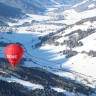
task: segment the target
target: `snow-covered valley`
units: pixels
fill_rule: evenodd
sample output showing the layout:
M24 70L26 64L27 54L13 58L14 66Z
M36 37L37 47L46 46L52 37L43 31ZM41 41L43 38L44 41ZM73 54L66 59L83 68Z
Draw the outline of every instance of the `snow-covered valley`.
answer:
M85 2L81 3L72 7L67 10L60 13L54 11L58 9L59 8L48 8L46 13L42 15L28 14L26 15L29 17L23 17L20 19L14 19L15 23L9 22L7 22L9 26L8 27L4 27L0 26L0 58L5 58L4 53L4 49L7 45L11 43L15 43L20 44L24 49L24 53L25 51L23 58L26 58L26 62L25 60L23 66L28 68L33 67L39 67L44 69L55 74L71 80L74 80L74 82L79 84L83 84L92 88L96 89L96 74L95 76L96 70L96 63L95 65L96 57L96 22L95 18L96 14L96 8L92 5L95 1L93 1L91 5L88 2L89 9L87 10L83 10L82 12L78 12L75 8L80 8L77 6L83 6L82 4L87 3ZM5 80L7 81L14 82L18 82L16 83L22 82L19 84L24 85L21 83L26 83L24 86L28 85L29 83L29 87L34 89L35 87L43 90L43 86L39 85L32 84L32 87L30 82L20 80L20 79L13 77L15 78L6 78ZM69 93L65 90L52 87L53 89L64 93L68 96L75 96L74 93ZM4 80L5 79L3 77L0 77L0 80ZM56 2L59 7L63 7ZM96 94L92 94L91 96L96 96ZM54 0L51 1L54 2ZM82 96L84 95L79 95Z

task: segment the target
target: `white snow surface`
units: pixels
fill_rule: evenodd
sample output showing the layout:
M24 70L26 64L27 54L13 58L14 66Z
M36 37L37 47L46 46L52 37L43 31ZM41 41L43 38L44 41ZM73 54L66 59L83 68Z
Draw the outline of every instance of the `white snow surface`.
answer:
M63 93L67 96L75 96L75 94L67 91L63 89L56 87L52 87L50 88L58 92Z
M12 82L18 83L28 88L30 90L41 89L45 88L41 85L35 84L28 82L30 81L26 81L16 78L18 77L11 76L11 78L8 78L0 77L0 80L3 80L9 82L9 83Z
M55 87L50 86L52 87L50 88L58 92L63 93L67 96L75 96L77 95L71 92L69 92L61 88ZM78 96L86 96L86 95L78 93L77 92ZM92 94L92 96L96 96L96 94Z
M76 96L76 94L75 94L71 92L69 92L61 88L55 87L51 87L53 86L49 87L55 91L62 93L63 93L67 96ZM77 96L86 96L88 95L80 94L82 93L78 93L77 92ZM90 95L92 96L96 96L95 92L94 94Z
M59 5L61 4L53 0L50 0L57 5Z
M92 4L91 4L87 7L90 8L92 8L96 5Z

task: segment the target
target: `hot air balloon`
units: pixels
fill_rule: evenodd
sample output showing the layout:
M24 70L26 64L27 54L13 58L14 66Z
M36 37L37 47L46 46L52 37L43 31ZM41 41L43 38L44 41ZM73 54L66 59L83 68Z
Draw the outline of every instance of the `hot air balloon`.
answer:
M24 53L24 51L22 47L17 44L11 44L7 46L4 51L5 56L8 60L12 66L13 67L15 67L21 59Z

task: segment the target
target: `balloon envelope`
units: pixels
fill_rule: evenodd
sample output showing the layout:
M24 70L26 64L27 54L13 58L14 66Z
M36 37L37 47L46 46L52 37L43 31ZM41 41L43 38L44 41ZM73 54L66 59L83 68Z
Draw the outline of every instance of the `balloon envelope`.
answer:
M24 53L24 51L22 47L16 44L11 44L9 45L5 48L4 53L6 57L12 66L13 67L15 67L17 64L21 59Z

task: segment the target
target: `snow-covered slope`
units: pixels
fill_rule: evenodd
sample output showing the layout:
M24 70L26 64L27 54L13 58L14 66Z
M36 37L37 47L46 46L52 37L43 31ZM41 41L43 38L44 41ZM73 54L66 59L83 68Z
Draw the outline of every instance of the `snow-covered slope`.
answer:
M56 87L52 87L50 88L58 92L61 92L68 96L74 96L76 94L69 92L68 92L60 88Z
M58 4L59 3L60 4L64 4L73 5L78 3L84 0L51 0L52 2L55 1L54 3ZM57 1L58 3L56 3Z
M96 4L96 1L94 0L85 0L82 2L77 4L65 11L60 14L63 14L64 16L64 18L70 20L68 19L73 20L78 20L76 21L83 19L83 18L87 18L96 16L96 6L95 8Z
M84 0L84 1L78 4L77 4L71 8L78 12L80 12L93 9L96 8L96 1L94 0Z
M0 77L0 80L3 80L9 82L9 83L12 82L20 83L22 85L26 87L30 90L40 89L44 89L43 86L35 84L33 84L27 81L21 80L13 76L10 77L12 78L8 78Z
M95 77L96 69L95 71L96 67L95 61L96 57L96 48L95 50L96 44L96 17L96 8L91 5L95 2L93 1L88 5L91 9L85 9L81 11L76 11L75 8L78 9L77 7L83 5L81 4L86 4L88 0L71 7L70 9L63 12L59 14L58 11L56 14L53 10L52 13L53 14L49 14L51 11L42 16L43 15L26 14L30 17L19 19L13 19L17 22L13 23L14 22L8 22L9 26L10 27L0 27L1 31L0 34L0 58L5 58L3 53L4 49L8 44L13 43L19 43L24 49L25 53L23 57L24 58L26 58L25 62L24 60L22 66L26 68L35 67L39 67L58 75L65 77L70 80L74 80L74 83L77 83L89 86L95 90L96 86L96 75ZM58 87L56 89L53 85L52 89L58 92L69 94L68 96L70 96L70 94L74 96L74 94L69 92L69 93L63 89ZM16 76L15 81L18 83L20 80L20 84L22 85L21 81L26 83L26 82L30 84L29 82L19 79ZM63 21L55 17L58 15L64 16ZM14 80L15 79L11 78L10 79L13 83ZM27 72L31 72L29 71L28 71L24 73L26 74ZM56 3L57 1L55 2L54 0L52 1ZM9 79L8 77L7 80L9 80ZM28 79L28 77L25 78ZM67 24L69 25L64 25ZM91 96L93 95L92 93Z

